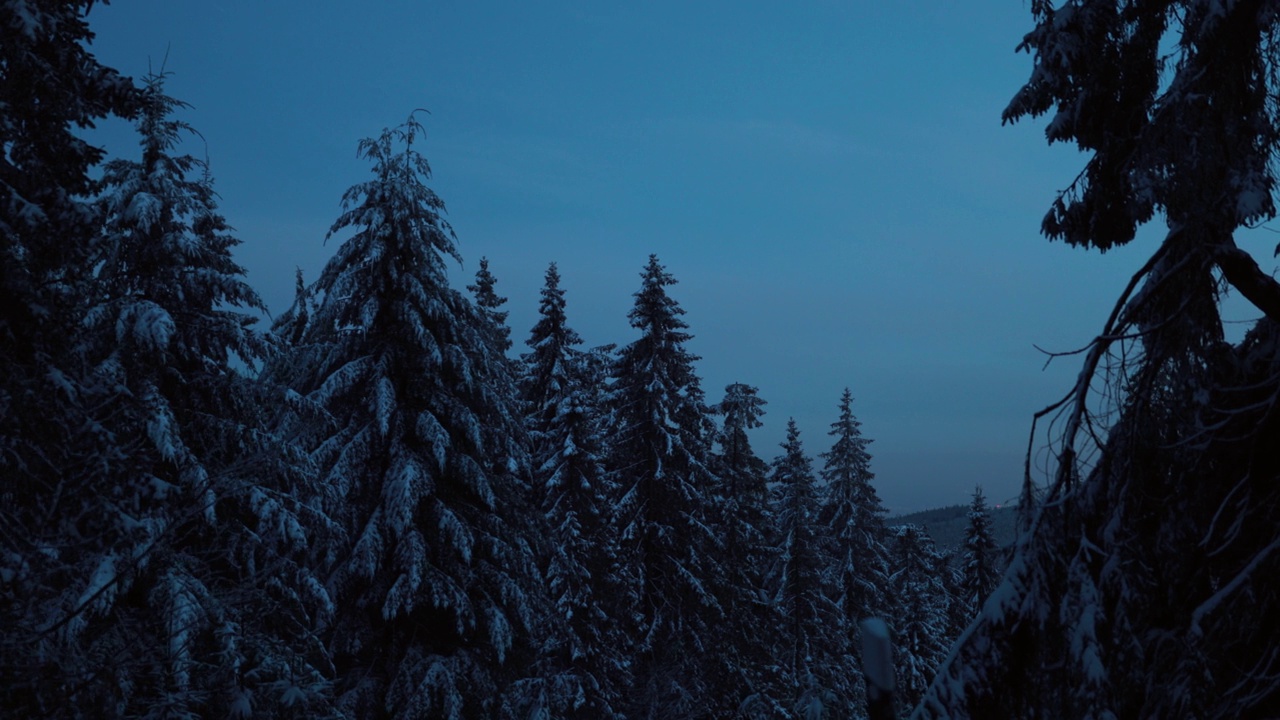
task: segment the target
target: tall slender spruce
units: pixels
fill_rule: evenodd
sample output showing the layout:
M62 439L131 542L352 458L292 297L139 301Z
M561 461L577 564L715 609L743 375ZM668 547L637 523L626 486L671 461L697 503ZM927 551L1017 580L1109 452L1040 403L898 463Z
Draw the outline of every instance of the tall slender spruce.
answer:
M541 568L554 606L551 618L556 627L539 671L546 679L548 709L556 718L618 718L622 697L629 685L630 670L619 618L626 587L619 568L617 535L609 509L613 494L602 463L603 450L598 434L598 411L591 401L595 394L584 385L580 337L566 323L564 291L559 288L559 275L554 262L546 272L537 321L527 342L532 351L525 353L522 392L533 449L534 487L550 531Z
M684 347L689 338L679 305L666 292L676 281L651 254L629 319L641 336L620 351L613 371L610 466L621 493L618 512L624 559L635 578L634 647L635 679L629 701L632 717L674 716L699 717L714 714L718 700L708 692L708 675L716 650L716 626L723 618L720 596L725 571L715 562L718 539L709 523L717 514L713 496L717 482L708 464L711 452L704 399L694 367L695 356Z
M811 460L804 452L794 419L788 421L786 439L782 444L783 454L774 460L772 479L777 489L777 524L779 536L780 568L776 601L782 622L778 650L789 692L784 705L792 717L819 718L838 714L854 704L858 679L844 661L847 655L843 640L848 632L829 585L827 529L818 521L819 502Z

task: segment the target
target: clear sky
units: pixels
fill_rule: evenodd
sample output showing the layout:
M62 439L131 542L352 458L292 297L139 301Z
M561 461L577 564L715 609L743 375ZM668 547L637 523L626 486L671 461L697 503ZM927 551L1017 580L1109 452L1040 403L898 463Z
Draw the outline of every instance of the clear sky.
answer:
M518 350L533 322L546 264L559 262L571 323L591 345L633 340L626 317L648 253L656 253L680 283L670 290L686 311L708 399L716 402L730 381L754 384L770 405L755 450L767 460L776 456L788 416L796 418L809 453L825 452L840 393L848 385L871 447L880 495L894 512L965 502L977 482L998 502L1017 495L1031 415L1064 393L1079 367L1071 358L1049 366L1033 345L1065 351L1083 345L1098 331L1119 289L1152 249L1149 239L1103 256L1043 240L1037 228L1056 191L1073 180L1084 159L1072 149L1046 146L1040 122L1001 127L1000 112L1032 68L1030 56L1013 52L1032 21L1024 1L965 3L949 0L762 2L401 0L357 3L346 0L119 0L90 14L100 59L134 77L165 63L170 94L193 105L182 116L203 135L226 216L244 242L236 255L273 312L289 306L295 266L313 280L335 247L322 244L344 190L370 173L355 144L423 107L434 188L445 201L466 263L453 277L458 288L471 280L480 256L488 256L508 308ZM133 154L135 140L111 123L94 136L114 154Z

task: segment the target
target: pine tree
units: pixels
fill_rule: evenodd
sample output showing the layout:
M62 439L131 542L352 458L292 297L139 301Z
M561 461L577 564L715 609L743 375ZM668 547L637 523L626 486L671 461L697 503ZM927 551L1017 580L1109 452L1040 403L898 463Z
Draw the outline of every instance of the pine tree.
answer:
M237 241L217 209L207 166L192 156L173 154L188 127L172 115L184 105L164 94L164 75L146 77L138 120L142 160L113 160L105 165L100 200L103 230L94 247L93 305L85 321L86 353L94 361L93 396L106 417L100 426L114 437L121 452L99 480L119 514L113 530L118 542L100 558L96 576L111 572L110 586L66 629L90 647L113 647L122 632L139 646L133 656L118 654L94 687L114 689L93 702L121 713L208 713L228 704L266 709L286 705L319 713L327 706L325 664L313 631L332 606L307 562L308 535L327 532L326 522L305 504L312 498L288 447L265 431L261 404L277 399L232 366L234 359L253 364L268 356L268 341L250 327L257 320L238 309L264 310L230 253ZM269 607L274 611L269 622L260 612Z
M557 402L578 389L582 384L583 364L582 351L578 349L582 342L581 338L567 323L564 292L559 286L560 276L555 263L551 263L545 274L545 284L540 294L539 316L526 343L532 350L522 356L521 394L526 410L526 426L535 438L534 467L539 467L537 447L539 436L546 433L559 410Z
M774 563L776 553L771 544L773 529L767 482L769 466L757 457L751 446L748 431L762 426L765 401L759 398L757 388L741 383L732 383L725 388L725 397L711 409L724 418L717 436L721 451L715 458L715 471L720 480L718 532L723 548L718 559L728 573L726 592L721 602L726 612L719 643L725 671L715 682L722 697L743 697L740 708L744 715L768 717L780 711L784 704L774 661L771 634L760 632L760 628L776 627L780 621L776 605L768 600L765 573Z
M635 578L634 679L629 716L701 717L716 712L707 687L707 670L714 662L716 626L724 617L719 601L725 573L715 561L718 540L708 522L717 515L713 494L717 481L708 465L711 452L704 399L693 365L697 358L684 347L690 336L680 307L665 289L676 281L651 254L629 319L642 336L620 350L614 369L609 429L612 475L622 494L618 509L624 559Z
M847 651L851 664L850 672L855 677L856 705L862 706L861 656L860 621L868 617L887 615L891 604L885 593L890 586L889 533L884 522L885 511L872 484L871 457L867 448L871 440L862 436L861 425L852 412L852 394L847 387L841 395L838 418L827 434L835 439L829 452L821 454L825 461L821 476L826 483L820 516L831 540L831 581L847 632Z
M1035 26L1020 46L1035 56L1031 76L1004 112L1006 122L1053 111L1045 130L1051 142L1073 142L1087 157L1085 168L1047 213L1041 230L1050 238L1104 250L1133 241L1139 227L1160 213L1169 228L1162 242L1124 288L1096 338L1082 351L1083 367L1065 397L1036 416L1054 416L1053 472L1046 487L1037 489L1029 472L1024 483L1025 522L1004 578L955 649L917 715L922 718L1037 717L1173 717L1228 718L1280 716L1280 679L1275 670L1280 588L1271 580L1280 570L1277 482L1280 478L1279 350L1280 286L1235 240L1236 231L1274 219L1280 120L1275 102L1280 26L1272 3L1172 2L1157 4L1084 0L1063 5L1031 3ZM1237 345L1226 341L1219 301L1229 285L1264 314Z
M324 482L334 488L335 502L329 510L343 522L348 538L332 551L332 589L338 604L331 647L338 676L337 693L342 710L357 717L461 717L495 714L515 655L527 653L538 605L530 545L520 514L528 512L520 472L528 461L512 400L516 394L484 317L446 282L444 259L458 257L453 232L442 216L444 204L425 184L431 169L414 147L423 129L413 116L404 124L360 143L360 154L371 161L375 178L348 189L330 235L351 230L311 290L317 304L301 338L299 356L308 364L290 371L299 404L309 407L294 420Z
M534 485L549 528L544 574L551 595L557 627L542 673L547 679L547 705L553 716L571 718L615 718L631 675L615 601L626 589L620 575L616 532L608 508L613 493L603 468L596 409L588 402L592 394L584 386L581 367L580 337L567 324L564 293L554 262L547 270L539 308L540 316L527 342L532 351L522 356L525 366L522 387L527 426L533 438Z
M887 531L884 522L885 511L871 482L874 476L870 468L871 458L866 446L872 441L862 436L860 423L852 413L852 395L847 387L841 397L838 418L828 434L836 439L830 451L821 455L825 461L821 476L827 485L822 516L835 540L837 586L846 620L852 628L863 618L883 613L888 606L883 590L888 586Z
M0 5L0 195L0 473L6 478L0 496L5 508L0 537L0 706L16 716L49 717L74 714L76 707L89 707L82 690L97 666L58 635L90 597L79 597L101 576L98 559L116 542L110 524L117 515L108 496L95 481L104 465L120 454L112 438L100 431L79 346L92 268L89 253L98 226L89 197L96 189L90 175L104 151L85 142L77 131L107 117L132 117L138 106L134 84L98 62L87 47L92 38L84 16L92 4L86 0L16 0Z
M948 612L950 603L945 575L948 570L946 561L937 551L931 538L921 528L911 525L897 527L892 543L893 573L890 578L889 588L892 594L891 626L894 634L894 656L899 700L903 707L911 707L921 698L946 655L951 640Z
M0 535L0 610L0 705L15 713L33 716L54 715L56 707L76 702L60 679L88 671L53 643L58 608L66 607L68 586L82 584L95 573L94 559L113 539L99 529L110 515L87 472L115 454L109 439L95 432L92 405L84 395L83 368L76 345L85 303L84 279L92 275L87 253L97 226L88 197L94 190L89 171L103 158L103 151L84 142L75 131L103 117L130 117L136 109L136 90L131 83L97 61L87 48L92 35L84 18L90 4L84 1L40 2L30 0L0 5L0 241L0 470L5 478L3 531ZM81 520L87 520L77 547L66 543Z
M804 452L795 421L790 419L782 454L774 460L772 479L777 489L777 521L780 544L780 574L776 600L782 625L778 643L779 661L785 668L785 677L790 690L787 706L791 716L799 718L819 718L841 714L839 709L853 707L856 679L843 662L846 655L843 639L849 633L829 586L826 528L818 520L819 505L811 461Z
M1001 569L1000 552L992 531L992 518L980 485L975 488L969 514L962 554L963 569L960 587L962 602L975 614L981 607L982 603L999 581Z
M496 338L494 342L504 354L511 349L510 329L506 322L509 313L500 309L509 299L497 295L496 290L497 278L490 272L488 257L481 257L475 283L466 287L471 292L482 317L486 318Z

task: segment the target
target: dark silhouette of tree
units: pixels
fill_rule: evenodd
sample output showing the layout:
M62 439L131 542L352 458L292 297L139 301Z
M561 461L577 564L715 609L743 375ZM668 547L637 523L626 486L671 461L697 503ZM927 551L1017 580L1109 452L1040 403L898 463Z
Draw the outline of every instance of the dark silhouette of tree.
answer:
M888 587L892 600L890 616L894 640L894 657L899 700L908 708L921 698L946 654L951 641L949 612L951 601L948 578L949 568L945 558L938 553L932 539L923 529L913 525L897 527L892 542L892 573Z
M759 629L775 627L780 623L776 605L767 598L767 570L775 565L776 549L772 544L774 532L767 483L769 466L758 458L751 446L747 431L762 426L765 401L759 398L757 388L741 383L727 385L724 398L711 410L724 418L717 437L721 452L714 457L716 474L721 481L718 493L720 550L719 561L728 574L722 603L726 616L722 624L716 694L726 698L740 698L739 711L746 716L770 717L786 707L770 634Z
M1036 25L1020 46L1036 58L1031 77L1004 112L1005 121L1051 112L1046 132L1050 142L1072 142L1089 157L1082 173L1054 203L1042 226L1047 237L1104 250L1130 242L1139 226L1160 214L1169 228L1162 242L1124 289L1100 333L1082 352L1083 370L1065 398L1036 416L1055 416L1054 472L1045 488L1036 488L1028 471L1022 502L1028 511L1009 568L976 622L968 629L917 713L917 717L1272 717L1280 715L1280 677L1276 663L1280 586L1267 580L1280 570L1280 492L1280 428L1277 324L1280 320L1280 286L1235 242L1235 233L1275 217L1275 154L1280 138L1276 97L1280 26L1273 3L1117 2L1087 0L1055 6L1042 0L1031 4ZM1226 342L1218 302L1229 286L1264 313L1239 344Z

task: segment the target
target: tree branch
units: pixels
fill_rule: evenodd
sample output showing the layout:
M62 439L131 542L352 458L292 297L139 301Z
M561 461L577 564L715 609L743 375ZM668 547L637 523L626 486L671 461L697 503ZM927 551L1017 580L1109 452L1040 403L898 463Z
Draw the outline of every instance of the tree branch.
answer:
M1280 322L1280 284L1272 277L1263 272L1251 255L1237 246L1232 238L1228 237L1214 250L1214 261L1223 274L1224 278L1248 300L1271 320Z

